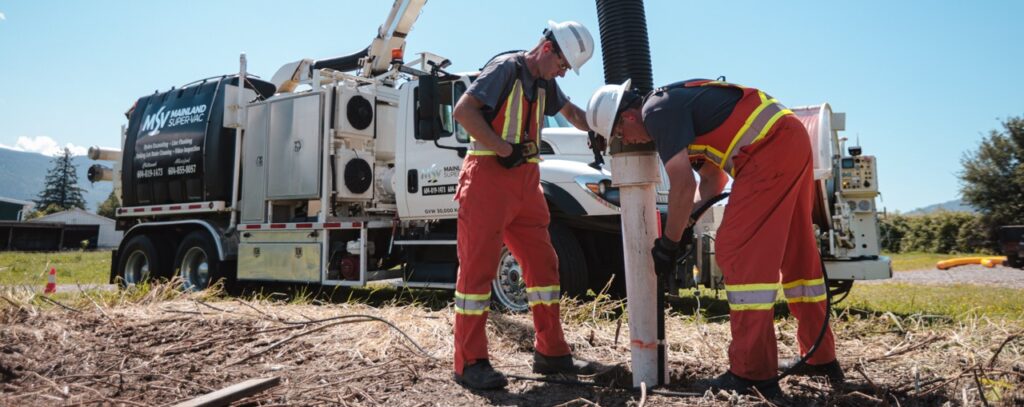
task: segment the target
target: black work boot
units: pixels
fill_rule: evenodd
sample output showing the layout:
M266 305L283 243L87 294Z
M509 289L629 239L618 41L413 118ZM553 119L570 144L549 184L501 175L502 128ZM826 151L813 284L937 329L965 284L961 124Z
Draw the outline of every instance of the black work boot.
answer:
M753 388L758 390L765 398L770 399L780 398L783 394L778 382L773 380L761 381L750 380L737 376L729 371L715 378L705 382L708 388L714 391L723 390L730 391L734 391L740 394L754 394Z
M588 375L596 372L597 366L592 362L573 358L571 354L562 356L552 357L543 355L535 351L533 358L533 373L546 375L553 374Z
M807 363L804 364L792 372L792 375L801 376L820 376L827 377L832 383L841 383L846 379L843 371L837 360L821 365L814 365ZM779 361L778 371L785 371L797 364L800 359L799 356L791 359Z
M465 366L461 375L455 373L455 381L467 388L478 390L493 390L505 388L508 384L506 376L492 368L488 360L480 360L471 365Z

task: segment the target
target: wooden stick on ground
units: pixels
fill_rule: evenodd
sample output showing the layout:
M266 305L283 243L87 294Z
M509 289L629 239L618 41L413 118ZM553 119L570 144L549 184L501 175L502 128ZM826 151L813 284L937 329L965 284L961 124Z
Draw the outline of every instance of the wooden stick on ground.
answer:
M175 405L175 407L201 407L226 406L232 402L258 393L270 388L277 386L280 382L280 377L270 377L272 378L251 379L228 387Z

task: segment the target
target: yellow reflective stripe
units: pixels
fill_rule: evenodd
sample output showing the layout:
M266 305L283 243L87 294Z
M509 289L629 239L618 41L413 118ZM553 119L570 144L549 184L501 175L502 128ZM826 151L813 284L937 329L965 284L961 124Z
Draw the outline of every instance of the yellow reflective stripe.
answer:
M690 147L691 151L698 151L706 154L709 152L719 159L724 159L725 154L720 151L709 145L691 145Z
M742 138L742 137L758 117L763 110L773 103L767 100L764 92L758 91L759 96L762 102L746 119L743 126L737 132L733 137L727 150L725 155L722 157L729 156L734 149L736 145ZM770 126L765 126L765 128L770 128Z
M803 297L787 298L787 303L808 303L821 302L826 300L826 295L822 293L822 295L810 297Z
M559 304L559 300L557 299L553 299L555 300L541 300L529 301L528 306L531 307L538 305L555 305Z
M487 150L468 150L467 153L469 155L488 156L492 156L497 154L493 151Z
M798 286L807 286L824 285L824 278L819 278L817 279L809 280L801 279L786 283L782 285L782 289L787 289L792 288Z
M466 310L456 305L455 307L455 311L457 314L470 315L482 315L485 313L489 312L489 306L481 310Z
M505 140L509 140L509 135L513 132L517 132L521 115L521 100L522 94L521 81L517 79L514 83L506 102L504 125L501 136Z
M778 283L766 283L764 284L744 284L726 285L726 291L738 292L741 291L754 291L777 290L781 288L781 285Z
M489 300L491 296L491 293L481 294L471 294L463 293L456 291L455 296L457 298L461 298L461 299L478 301L485 300Z
M560 285L552 285L554 286L531 287L527 287L527 293L534 292L560 292Z
M763 310L770 310L774 308L774 303L765 303L763 304L739 304L735 305L731 304L729 306L731 311L740 311Z

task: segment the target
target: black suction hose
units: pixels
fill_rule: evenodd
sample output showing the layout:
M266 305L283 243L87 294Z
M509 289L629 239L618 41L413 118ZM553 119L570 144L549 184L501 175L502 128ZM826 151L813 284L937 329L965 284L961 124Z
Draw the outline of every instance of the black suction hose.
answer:
M792 366L779 375L774 378L758 382L758 384L763 384L775 382L778 383L784 378L789 376L806 364L807 360L814 355L826 335L829 325L832 310L831 306L832 294L827 288L828 277L824 262L819 249L818 254L823 280L826 285L826 307L824 320L817 338L811 348ZM712 198L703 204L691 213L691 220L695 223L704 213L708 208L729 196L729 193L722 193ZM682 258L687 258L692 254L696 246L692 243ZM661 319L659 317L659 339L663 334L663 320L664 316L662 311ZM659 304L663 304L661 299L664 295L661 291L659 286ZM692 238L692 229L688 228L684 236L689 233ZM660 352L659 358L663 357Z
M632 86L643 94L653 89L653 77L647 28L643 0L596 0L596 5L599 25L603 64L606 84L620 84L632 78Z

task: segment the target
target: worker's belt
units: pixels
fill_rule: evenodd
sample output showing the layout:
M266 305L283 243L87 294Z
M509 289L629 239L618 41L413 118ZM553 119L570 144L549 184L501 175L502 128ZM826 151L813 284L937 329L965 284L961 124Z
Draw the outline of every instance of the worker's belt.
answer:
M526 159L526 162L531 163L538 163L542 161L539 155L539 149L535 141L526 141L522 143L523 149L523 154ZM483 156L496 156L497 154L493 151L488 149L481 143L475 141L470 144L470 148L467 153L470 155Z
M455 294L455 311L457 314L468 315L482 315L485 313L489 312L490 298L490 293L484 294L469 294L456 291Z
M788 303L798 303L805 302L809 303L825 301L827 288L822 278L811 280L798 280L783 284L783 289Z
M773 307L777 297L778 291L782 286L778 283L769 283L767 284L726 284L726 290L727 296L731 311L771 310Z
M559 304L560 298L560 286L554 285L555 286L533 287L527 287L527 298L529 307L533 307L537 305L554 305Z

